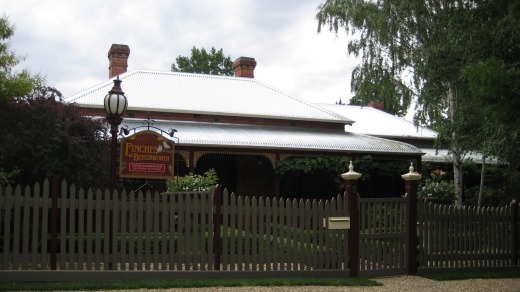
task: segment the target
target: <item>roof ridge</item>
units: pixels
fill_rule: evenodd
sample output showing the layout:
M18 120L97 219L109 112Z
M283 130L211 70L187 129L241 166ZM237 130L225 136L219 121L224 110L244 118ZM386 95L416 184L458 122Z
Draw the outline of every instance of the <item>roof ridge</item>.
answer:
M210 113L280 119L317 121L333 123L352 124L352 120L330 110L315 105L308 101L292 95L275 87L253 78L213 75L194 73L136 69L118 75L120 79L124 81L123 90L126 94L131 92L135 95L129 103L130 108L140 110L155 110L183 112L188 111L204 113ZM116 76L77 93L64 99L64 102L85 104L91 107L103 107L102 101L112 86L112 81ZM278 102L285 105L290 105L291 111L282 106L277 106ZM204 100L204 96L217 98L218 100ZM177 103L173 104L172 99L177 99Z
M320 111L333 116L340 119L347 121L350 123L354 122L354 121L348 118L323 108L313 103L308 101L292 95L284 91L258 80L255 80L258 84L263 86L271 90L275 91L284 95L294 100L302 103L312 107Z

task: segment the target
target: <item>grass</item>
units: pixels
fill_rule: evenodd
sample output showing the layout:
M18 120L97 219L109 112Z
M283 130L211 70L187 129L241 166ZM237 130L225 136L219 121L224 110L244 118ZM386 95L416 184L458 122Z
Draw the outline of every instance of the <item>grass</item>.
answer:
M490 270L489 269L478 271L460 271L452 270L454 271L434 272L423 272L419 274L419 276L434 280L443 281L455 280L478 279L487 279L510 278L520 278L520 268L514 268L510 269L506 269Z
M381 284L373 280L362 278L273 278L269 279L191 279L169 280L125 280L103 281L81 281L59 282L1 282L0 291L76 291L113 290L154 289L183 288L216 287L237 287L260 286L266 287L273 286L381 286ZM418 276L440 281L475 279L520 278L520 268L513 269L508 269L473 271L423 272Z
M63 282L3 282L0 286L0 291L52 291L105 290L126 290L147 288L152 289L185 288L214 287L229 287L268 286L381 286L378 282L363 278L274 278L270 279L224 279L170 280L141 280L119 281L85 281Z

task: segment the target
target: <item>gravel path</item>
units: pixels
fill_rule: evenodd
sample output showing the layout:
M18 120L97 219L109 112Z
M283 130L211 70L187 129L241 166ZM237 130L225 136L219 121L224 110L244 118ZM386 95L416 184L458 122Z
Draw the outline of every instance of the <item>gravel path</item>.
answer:
M205 292L216 291L230 291L234 292L241 291L257 291L261 292L282 291L317 291L321 292L344 291L411 291L426 292L430 291L439 292L447 291L452 292L474 292L483 291L487 292L520 291L520 278L504 279L478 279L450 281L437 281L415 276L398 276L391 277L373 279L384 286L366 287L308 286L292 287L225 287L211 288L167 289L159 290L149 289L139 290L144 292L161 291L167 291L171 292L182 291L201 291ZM127 290L130 292L136 292L137 290Z

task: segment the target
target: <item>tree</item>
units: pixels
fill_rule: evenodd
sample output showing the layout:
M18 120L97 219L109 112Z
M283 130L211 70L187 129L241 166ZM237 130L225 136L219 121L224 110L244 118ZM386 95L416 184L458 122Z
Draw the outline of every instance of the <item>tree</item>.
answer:
M194 46L191 51L191 57L179 56L176 59L176 63L173 63L171 67L171 71L176 72L203 73L204 74L217 75L232 76L234 75L233 64L230 57L225 57L222 49L217 51L213 46L209 53L203 48L199 50Z
M102 119L94 119L84 116L81 108L76 105L63 103L61 93L54 88L46 87L35 91L21 98L17 98L0 108L0 131L2 135L3 142L0 147L0 155L3 159L3 164L6 169L20 169L19 175L13 178L18 183L26 184L56 175L78 184L93 187L105 186L108 175L108 137L104 123Z
M16 98L27 94L33 90L33 88L40 86L44 80L38 76L32 76L28 71L24 70L20 72L13 72L14 67L20 64L23 59L10 50L9 44L9 40L14 34L14 26L10 25L7 17L3 16L0 20L0 107L5 107L7 103ZM19 170L15 168L6 171L4 163L2 163L3 158L0 154L0 185L11 183L11 179L19 174Z
M328 0L317 8L318 32L324 26L329 26L330 30L337 32L343 27L353 36L347 48L350 54L362 55L362 62L352 73L352 89L355 93L354 100L366 104L374 99L379 100L390 106L396 114L400 114L407 109L412 99L417 101L415 119L415 123L431 126L440 132L442 137L438 140L451 148L453 160L453 169L457 203L462 204L462 157L467 150L479 150L475 139L465 139L471 132L464 132L469 114L476 114L470 110L472 106L470 97L472 92L470 79L464 76L463 71L495 55L505 57L503 52L516 53L518 57L518 22L514 16L519 8L519 1L497 0L438 0L422 1L396 0L390 1ZM491 118L476 125L480 128L500 120ZM503 40L507 48L500 45ZM508 26L516 20L515 26ZM487 94L484 99L490 98Z
M7 17L3 16L0 20L0 106L3 106L14 98L24 96L43 83L43 79L40 77L31 75L27 70L23 70L20 72L13 72L13 69L23 61L23 59L10 50L9 40L14 34L14 26L10 25Z

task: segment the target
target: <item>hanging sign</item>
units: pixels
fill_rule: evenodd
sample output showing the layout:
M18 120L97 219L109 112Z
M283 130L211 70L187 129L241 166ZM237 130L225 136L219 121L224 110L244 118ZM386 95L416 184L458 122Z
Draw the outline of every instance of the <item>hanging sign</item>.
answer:
M136 133L128 138L122 140L120 150L120 177L135 178L166 179L172 179L174 176L173 161L174 163L174 142L153 131L147 130Z

